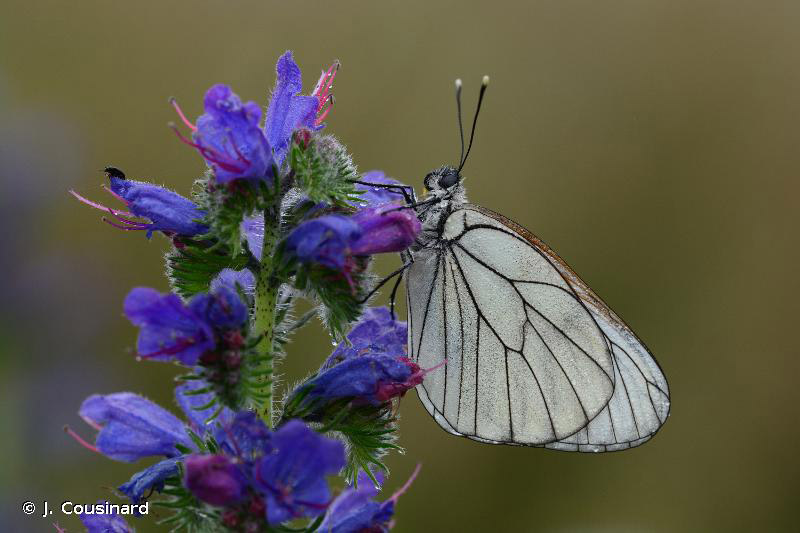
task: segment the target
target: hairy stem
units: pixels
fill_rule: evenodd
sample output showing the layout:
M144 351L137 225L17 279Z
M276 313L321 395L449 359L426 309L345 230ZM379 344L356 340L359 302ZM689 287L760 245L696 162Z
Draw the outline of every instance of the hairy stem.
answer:
M259 359L256 373L258 381L257 391L262 403L258 411L262 418L268 426L272 428L273 416L273 380L275 355L274 350L274 335L277 299L280 285L273 272L273 257L278 238L279 228L279 209L267 209L264 213L264 235L262 257L256 277L255 305L253 321L253 329L255 334L262 337L256 347Z

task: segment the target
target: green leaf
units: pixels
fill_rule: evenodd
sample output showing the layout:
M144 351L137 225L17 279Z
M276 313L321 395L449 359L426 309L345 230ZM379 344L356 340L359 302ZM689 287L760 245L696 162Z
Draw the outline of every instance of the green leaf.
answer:
M222 269L229 268L237 271L247 267L250 259L244 252L232 257L228 251L223 248L214 246L208 241L200 241L182 238L166 256L167 270L167 275L173 290L185 298L189 298L198 293L208 291L211 282Z

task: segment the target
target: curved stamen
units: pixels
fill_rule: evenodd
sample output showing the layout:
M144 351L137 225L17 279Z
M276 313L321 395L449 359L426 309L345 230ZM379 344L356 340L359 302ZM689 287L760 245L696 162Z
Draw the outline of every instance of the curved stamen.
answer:
M318 116L315 122L315 126L320 126L333 108L335 103L335 98L331 93L326 100L325 103L329 104L323 110L321 105L318 111L319 116Z
M387 501L391 501L396 504L399 497L405 493L409 489L411 485L414 481L419 473L421 469L422 464L418 463L415 469L409 478L403 486L390 497Z
M101 453L96 447L92 445L87 442L69 427L70 426L65 425L63 430L81 445L86 448L92 451L97 453Z
M202 146L188 139L179 131L174 123L167 124L174 132L181 142L198 150L203 157L210 162L229 172L241 172L245 169L237 166L227 161L219 159L225 155L218 152Z
M121 202L127 205L129 203L124 198L112 190L111 188L104 184L100 186L107 191L105 192L107 192L113 196Z
M102 217L102 221L118 229L129 231L140 231L149 229L148 227L130 226L124 226L116 223L110 220L106 217Z
M70 194L83 203L97 209L104 211L126 216L136 216L131 213L126 211L119 210L115 210L101 204L92 201L82 196L73 190L69 190Z
M197 131L197 127L187 119L181 108L179 106L175 97L170 97L169 102L174 108L184 124L188 127L193 131Z

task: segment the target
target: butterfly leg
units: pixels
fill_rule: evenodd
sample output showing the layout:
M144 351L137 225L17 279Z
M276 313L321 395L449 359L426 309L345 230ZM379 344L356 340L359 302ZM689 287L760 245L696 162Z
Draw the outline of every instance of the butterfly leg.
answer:
M355 180L354 183L356 183L364 185L378 188L391 189L398 189L403 196L407 204L414 204L416 199L414 194L413 187L405 185L400 185L376 183L368 182L359 180Z
M414 263L410 261L401 267L379 282L377 286L372 289L364 298L358 301L359 305L365 303L384 285L390 280L399 274L400 274L410 266ZM398 283L402 277L401 275L398 279Z

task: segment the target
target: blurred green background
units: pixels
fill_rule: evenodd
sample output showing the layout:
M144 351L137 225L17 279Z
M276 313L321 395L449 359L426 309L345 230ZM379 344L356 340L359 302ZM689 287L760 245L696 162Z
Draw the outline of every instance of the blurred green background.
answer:
M402 402L401 442L409 453L390 458L389 492L401 485L418 461L424 463L420 478L399 504L396 531L711 531L796 530L798 462L798 298L796 237L800 165L800 4L793 2L698 1L372 2L171 1L159 2L5 0L0 10L0 226L2 230L0 344L0 523L5 531L53 531L52 521L77 532L78 521L54 514L51 521L21 514L23 500L94 502L143 466L115 463L81 448L61 431L65 423L87 436L93 433L75 414L83 398L94 392L136 391L173 408L170 385L176 366L135 362L131 353L136 331L121 315L121 299L134 284L167 288L162 275L165 240L116 231L66 194L69 187L101 199L102 167L113 163L135 178L153 180L185 193L204 166L198 155L178 142L165 124L175 118L166 98L176 95L191 118L200 114L202 94L212 83L227 82L244 98L265 103L273 83L275 59L292 48L310 87L322 68L338 57L343 65L336 83L337 104L327 126L349 146L361 170L378 168L417 187L430 168L456 160L458 150L452 82L464 78L466 108L471 111L483 73L493 77L466 174L470 199L516 220L552 245L652 348L670 380L673 414L662 432L648 445L621 454L587 455L484 445L446 435L427 415L412 392ZM316 323L291 348L285 371L290 382L316 367L330 350L330 341ZM385 273L399 264L389 256L378 263Z

